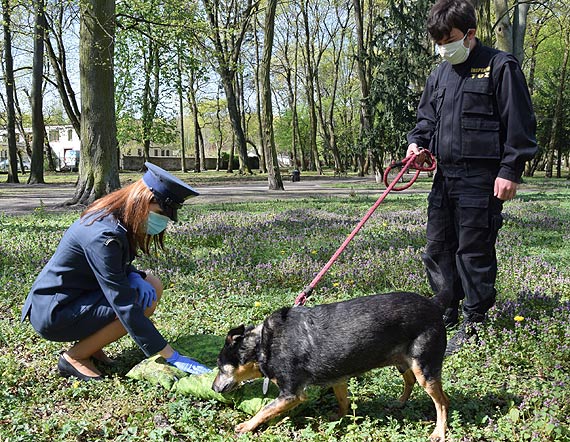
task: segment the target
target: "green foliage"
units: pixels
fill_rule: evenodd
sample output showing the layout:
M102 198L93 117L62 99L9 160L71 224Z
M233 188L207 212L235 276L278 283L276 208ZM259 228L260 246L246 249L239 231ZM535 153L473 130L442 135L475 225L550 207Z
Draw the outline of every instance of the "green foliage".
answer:
M570 437L567 420L569 410L570 260L568 249L570 226L570 191L565 181L528 180L517 199L505 205L505 224L499 238L499 297L486 325L479 330L479 337L443 364L444 389L451 399L448 440L483 441L565 441ZM144 355L127 336L107 348L118 364L104 369L108 375L103 382L86 384L57 377L54 369L58 352L68 344L49 342L36 335L29 324L19 322L21 305L33 281L55 249L65 229L79 214L52 214L42 209L25 217L0 216L0 440L21 441L159 441L232 440L234 426L249 416L234 408L216 401L196 399L124 376ZM150 269L162 278L166 291L153 319L170 343L195 333L221 336L238 323L257 323L280 306L291 305L296 295L312 279L374 201L356 194L354 198L313 198L308 200L186 205L180 212L180 222L168 228L167 250L154 257L141 257L135 262L139 268ZM308 304L324 303L394 289L414 290L430 296L420 257L425 241L426 194L404 194L387 198L320 283ZM409 402L400 409L393 403L401 392L402 381L395 368L378 369L349 381L353 405L350 415L338 420L330 420L336 409L334 394L327 392L306 404L303 410L240 440L354 441L371 440L409 441L426 440L436 422L432 401L417 385Z
M373 38L373 47L375 47L373 67L375 74L371 89L371 100L377 111L372 147L376 152L396 154L406 142L405 135L415 124L416 108L423 88L416 87L423 84L434 64L434 58L431 52L430 44L426 41L425 18L432 2L424 0L418 1L404 1L388 0L384 12L378 17Z

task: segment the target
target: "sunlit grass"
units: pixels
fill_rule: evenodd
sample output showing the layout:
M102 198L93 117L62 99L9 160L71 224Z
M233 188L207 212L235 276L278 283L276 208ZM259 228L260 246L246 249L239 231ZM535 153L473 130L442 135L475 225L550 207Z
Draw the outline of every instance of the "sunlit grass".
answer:
M451 400L448 439L462 441L563 441L569 438L567 418L570 413L570 345L570 190L565 180L527 179L518 198L505 205L505 224L498 241L499 271L498 282L499 298L477 340L444 362L444 388ZM118 359L118 365L107 369L108 377L103 383L84 384L59 378L54 371L58 353L67 345L39 339L28 323L19 323L20 308L35 277L52 254L67 226L79 215L73 213L54 215L38 210L28 216L0 216L0 440L19 441L160 441L233 440L233 426L248 417L226 405L177 395L145 383L125 378L125 373L145 356L127 336L109 347L110 354ZM259 322L276 308L292 304L296 295L316 274L376 199L357 195L353 198L315 198L304 200L187 205L180 212L180 222L168 228L167 250L156 257L143 257L135 263L160 275L167 289L153 320L168 340L182 335L200 333L223 335L234 325ZM308 306L396 289L412 290L431 295L420 257L425 242L426 194L393 194L385 201L321 281ZM239 440L360 441L426 441L436 421L433 403L418 386L405 408L392 407L403 386L396 369L386 367L355 379L350 384L355 414L336 422L328 420L335 410L334 395L327 393L301 413ZM121 179L137 179L139 174L121 175Z

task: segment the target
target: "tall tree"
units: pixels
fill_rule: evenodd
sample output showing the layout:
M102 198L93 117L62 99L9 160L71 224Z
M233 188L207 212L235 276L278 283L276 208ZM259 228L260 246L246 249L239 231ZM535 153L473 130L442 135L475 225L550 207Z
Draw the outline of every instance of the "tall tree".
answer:
M179 111L180 131L181 164L181 172L187 172L185 161L186 157L185 152L185 141L184 118L184 99L182 74L183 68L183 64L182 49L180 42L178 42L177 47L177 54L176 77L176 86L178 98Z
M374 2L369 1L368 8L365 8L365 0L353 0L356 29L356 55L358 75L361 93L360 104L359 148L357 152L359 176L364 176L365 167L364 158L364 154L370 151L371 134L373 123L373 108L370 98L370 90L372 79L371 56L368 52L371 48L370 40L372 32L373 22L372 18L375 14ZM368 16L364 15L364 11L368 11Z
M31 167L28 182L30 184L44 183L43 170L43 152L45 128L43 114L43 92L42 88L43 82L44 60L44 43L46 26L44 0L34 0L35 19L34 40L33 70L32 75L31 101L32 119L32 148Z
M375 70L370 92L371 102L376 110L374 121L373 140L370 145L373 152L372 161L377 158L382 165L386 153L396 157L402 155L402 147L406 144L405 135L416 119L416 106L420 96L417 90L409 86L425 81L433 64L434 59L431 49L431 45L426 47L423 37L425 33L424 23L430 6L430 0L388 0L376 24L373 37L373 46L380 49L372 55L371 62Z
M251 173L248 161L246 139L239 107L239 98L237 90L238 82L237 76L242 45L247 32L250 28L253 14L259 2L250 0L243 2L236 0L203 0L211 29L210 38L214 47L214 55L216 62L216 68L221 78L226 97L229 116L237 145L239 160L239 173Z
M16 125L16 119L14 97L15 92L14 81L14 64L12 52L11 5L9 0L2 0L3 23L4 41L4 61L3 65L4 73L4 79L6 94L6 116L7 121L6 125L8 146L9 161L10 165L8 172L7 182L12 183L19 183L17 165Z
M317 143L317 134L318 124L315 99L315 83L314 56L314 50L309 17L310 13L309 8L312 4L307 0L300 0L301 14L303 20L304 40L305 74L305 86L310 125L309 142L309 149L310 155L309 170L316 170L322 175L322 169L319 157Z
M280 72L284 78L287 94L286 98L291 116L290 129L291 133L290 140L290 157L294 167L304 171L305 164L302 146L300 142L299 130L298 103L298 84L299 80L298 69L299 41L299 34L300 28L299 23L300 11L297 10L292 3L282 4L281 22L282 26L277 31L281 30L281 34L276 46L278 51L276 58L276 71Z
M59 94L62 105L69 120L77 134L81 134L80 122L81 118L79 105L76 98L76 93L69 77L68 68L67 51L64 43L67 37L66 32L74 29L77 22L77 14L76 7L69 2L61 2L57 1L50 5L49 13L44 14L47 33L45 40L45 46L52 70L52 74L49 81L54 83Z
M81 117L81 150L78 181L75 194L68 204L89 204L100 197L120 187L118 171L114 92L114 76L113 69L115 22L115 0L82 0L81 5L80 32L80 61Z
M146 47L142 47L144 84L142 93L141 106L142 139L143 143L143 149L145 161L150 161L150 149L152 138L152 132L160 97L161 75L161 47L160 43L151 37L152 32L151 25L146 23L147 30L142 40L141 44Z
M277 158L277 154L274 137L270 71L274 34L275 16L276 12L277 0L269 0L267 5L265 21L265 31L261 72L262 84L263 129L264 140L263 145L265 149L265 155L267 166L269 190L282 190L284 189Z
M346 172L342 162L340 152L338 147L335 120L336 100L340 75L341 63L345 41L346 34L351 11L350 0L348 0L342 11L339 5L334 6L335 13L334 17L330 22L327 19L323 20L325 32L332 47L330 51L330 56L331 60L325 68L319 68L319 73L326 68L331 75L319 75L315 76L315 80L317 87L317 94L318 112L325 148L333 157L335 171L342 173ZM325 81L321 81L322 77L327 78L332 78L332 83L324 85ZM328 106L324 103L328 101ZM325 48L320 49L324 52Z

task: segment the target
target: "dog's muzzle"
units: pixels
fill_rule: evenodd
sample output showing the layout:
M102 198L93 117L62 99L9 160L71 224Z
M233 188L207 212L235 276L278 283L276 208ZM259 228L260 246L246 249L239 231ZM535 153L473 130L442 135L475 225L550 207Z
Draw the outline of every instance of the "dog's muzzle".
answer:
M212 389L217 393L226 393L232 391L238 385L231 376L227 376L220 372L216 377L212 385Z

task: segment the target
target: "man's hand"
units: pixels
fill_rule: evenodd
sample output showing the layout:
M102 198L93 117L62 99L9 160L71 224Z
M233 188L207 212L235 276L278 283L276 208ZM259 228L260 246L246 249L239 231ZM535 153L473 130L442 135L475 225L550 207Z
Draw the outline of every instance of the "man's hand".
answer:
M494 184L494 196L503 201L508 201L514 198L516 195L518 184L512 181L497 177Z
M420 148L416 143L412 143L408 146L406 154L406 158L414 154L416 155L415 163L419 165L423 165L426 160L425 148Z

